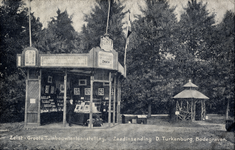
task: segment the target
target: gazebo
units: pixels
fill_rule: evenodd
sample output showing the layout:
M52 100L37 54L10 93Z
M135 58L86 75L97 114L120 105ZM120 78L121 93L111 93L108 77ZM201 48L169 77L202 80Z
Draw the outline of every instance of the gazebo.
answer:
M205 120L206 113L205 100L209 99L209 98L200 92L195 89L199 87L198 86L192 83L190 79L189 82L184 85L183 87L185 88L184 90L173 97L176 101L175 100L176 108L175 115L177 115L178 119L185 120L190 120L195 121L196 116L197 118L197 120Z

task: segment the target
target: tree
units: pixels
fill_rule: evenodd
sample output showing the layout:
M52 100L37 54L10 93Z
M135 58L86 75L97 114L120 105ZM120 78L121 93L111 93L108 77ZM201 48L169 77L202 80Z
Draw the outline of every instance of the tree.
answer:
M181 46L187 53L192 55L194 58L205 59L204 52L205 54L208 50L212 41L210 37L212 36L210 36L213 32L213 25L215 22L214 20L215 14L210 14L208 10L207 9L207 4L203 4L203 2L197 2L197 0L190 0L192 1L188 1L188 4L186 8L184 8L184 12L181 16L179 24L179 29L180 27L178 41Z
M216 26L216 31L214 37L216 38L214 38L216 42L210 50L211 50L208 57L209 58L211 59L214 65L215 72L214 75L214 79L219 83L220 87L224 87L224 93L221 94L221 99L220 97L219 101L216 94L217 101L216 99L217 105L217 110L219 109L223 109L224 114L225 110L226 105L225 107L218 108L220 107L222 103L223 105L224 106L227 100L227 104L231 103L232 104L230 113L234 115L234 62L234 55L235 57L234 50L234 42L235 29L234 31L235 16L234 12L230 11L227 11L221 23ZM228 112L227 110L227 114L228 116Z
M139 7L144 16L138 15L137 20L133 23L132 34L130 38L131 43L129 47L128 58L127 65L128 63L128 74L127 78L133 79L127 83L126 87L129 88L128 83L133 90L139 95L137 99L141 102L136 104L148 107L148 115L151 116L151 104L157 101L160 102L163 94L163 87L168 85L167 84L165 75L167 71L163 66L167 63L166 56L170 51L173 45L173 34L175 30L175 25L177 22L176 17L174 13L174 8L170 8L168 2L164 0L145 0L146 7Z
M87 52L94 47L99 46L100 41L100 37L106 33L107 20L108 14L108 10L109 4L107 0L96 0L96 5L92 10L90 14L85 14L84 18L85 18L86 25L83 25L82 30L82 39L83 47L82 45L83 52ZM110 14L108 28L108 33L113 41L113 46L115 51L119 52L119 62L123 62L123 57L125 42L125 37L123 32L122 31L123 22L122 21L125 16L125 12L123 12L124 6L123 7L119 0L113 1L115 0L110 0Z
M182 76L188 79L193 79L193 81L199 81L199 83L203 83L203 78L204 80L209 73L210 75L210 67L211 63L208 62L207 55L210 51L210 47L213 46L213 35L215 31L214 28L214 19L215 15L213 14L210 15L207 9L207 4L203 4L202 2L197 2L197 0L188 1L188 4L181 16L179 23L177 25L177 31L174 35L175 39L174 40L174 49L170 52L174 55L175 59L178 63L180 71L179 77ZM205 68L205 65L208 65L208 69L204 70L204 72L200 69ZM203 74L199 74L199 72L202 73Z
M40 41L38 41L36 47L41 51L47 53L81 53L80 49L79 48L80 43L80 39L78 34L74 29L72 25L72 15L70 18L66 10L62 13L59 8L57 11L57 16L52 18L51 22L49 22L48 27L49 28L44 29L40 34Z
M181 19L179 23L179 31L177 35L177 39L178 45L175 50L175 59L181 63L181 73L184 77L193 79L197 84L203 92L206 95L211 99L207 101L207 111L212 111L211 107L213 104L216 108L216 112L225 112L225 102L227 97L232 98L233 92L231 92L234 86L229 83L233 83L234 77L234 67L232 62L234 61L234 14L227 12L225 16L223 21L218 25L214 25L214 20L215 14L210 14L207 9L207 4L204 4L195 0L190 0L186 8L184 8L185 12L181 15Z
M28 10L25 5L21 0L3 0L0 9L0 21L1 19L0 32L1 32L0 37L1 40L0 45L1 52L0 53L0 70L1 68L0 75L0 100L1 98L0 105L0 115L1 113L0 120L1 122L18 121L22 121L24 117L24 103L25 83L24 79L25 75L24 71L16 67L16 53L20 54L24 48L29 46L29 41ZM33 31L32 38L36 41L38 38L38 32L40 32L42 25L39 21L39 18L35 18L31 13L32 31Z
M14 73L17 69L15 63L16 65L16 55L17 53L21 53L23 48L29 46L29 36L28 15L28 9L24 7L25 4L21 1L6 0L2 2L3 4L4 5L0 6L0 11L1 27L0 25L1 35L0 33L1 42L0 46L1 50L0 54L1 58L1 70L4 70L5 73L1 73L5 78L6 76ZM33 40L37 40L38 38L37 33L40 32L42 25L39 21L39 18L36 19L33 15L34 14L31 14L32 22L32 31L34 31L32 35Z

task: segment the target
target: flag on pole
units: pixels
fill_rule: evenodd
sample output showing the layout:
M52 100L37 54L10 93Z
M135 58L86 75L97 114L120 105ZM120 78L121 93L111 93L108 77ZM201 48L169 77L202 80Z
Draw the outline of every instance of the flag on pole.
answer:
M128 10L129 15L128 19L127 30L127 39L131 33L131 26L130 15L130 11Z
M128 15L128 20L127 24L128 22L127 27L127 35L125 48L124 59L124 69L125 73L124 76L126 77L127 68L126 65L126 56L127 46L129 42L129 37L131 33L131 28L130 15L130 11L128 10L129 16Z

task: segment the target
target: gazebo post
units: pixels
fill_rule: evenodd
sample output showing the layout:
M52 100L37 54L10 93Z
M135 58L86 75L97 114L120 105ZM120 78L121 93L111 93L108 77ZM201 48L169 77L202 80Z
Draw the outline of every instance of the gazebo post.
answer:
M188 105L188 99L187 102L187 112L189 112Z
M205 102L206 100L204 98L204 119L206 119L206 107Z
M196 108L196 100L194 98L193 102L195 103L193 105L194 109L193 107L194 114L193 112L194 117L193 115L193 121L195 121Z
M203 108L204 110L203 105L203 100L199 101L201 102L201 118L199 119L203 120Z
M191 121L193 121L193 115L194 117L193 112L193 100L191 98Z
M206 113L205 110L206 112L205 107L205 100L201 100L201 120L205 120L205 115Z
M177 110L177 99L175 99L174 102L175 109L174 114L174 121L177 121L178 119L178 115L175 114L175 113Z
M177 110L177 108L178 100L176 100L176 106L175 104L176 108L176 112Z
M181 98L180 104L181 106L180 106L182 110L182 99Z

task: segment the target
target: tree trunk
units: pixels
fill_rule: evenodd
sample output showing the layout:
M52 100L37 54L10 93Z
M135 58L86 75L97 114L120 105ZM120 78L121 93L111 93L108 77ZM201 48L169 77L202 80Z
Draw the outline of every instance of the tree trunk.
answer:
M149 102L148 105L148 118L152 117L151 116L151 102Z
M226 120L230 119L229 118L229 100L228 98L227 102L226 115Z

